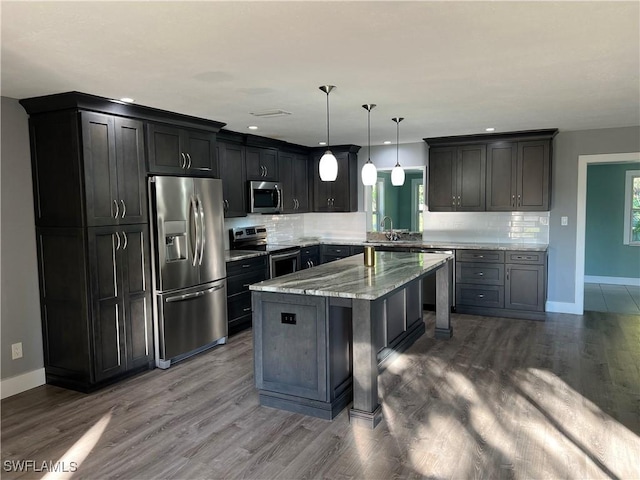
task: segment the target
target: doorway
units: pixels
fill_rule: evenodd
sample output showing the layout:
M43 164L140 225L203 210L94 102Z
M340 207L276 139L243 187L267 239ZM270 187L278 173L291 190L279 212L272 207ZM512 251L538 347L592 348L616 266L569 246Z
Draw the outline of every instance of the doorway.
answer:
M575 313L583 314L584 310L585 290L585 244L586 220L587 168L589 164L624 163L634 163L640 161L640 152L632 152L630 153L590 155L580 155L578 158L578 180L577 203L576 242L576 261L575 284Z

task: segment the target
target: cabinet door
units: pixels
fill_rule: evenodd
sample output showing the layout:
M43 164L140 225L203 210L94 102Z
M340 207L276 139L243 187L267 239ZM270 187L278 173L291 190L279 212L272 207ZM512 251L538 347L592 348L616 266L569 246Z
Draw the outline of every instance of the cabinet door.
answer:
M293 164L293 177L294 197L296 201L296 212L299 213L310 212L309 191L309 164L307 156L301 155L296 155ZM283 172L279 172L280 177Z
M314 155L312 163L313 167L311 174L313 177L313 210L316 212L326 212L330 211L331 186L333 182L326 182L321 180L319 176L319 162L323 153Z
M510 309L534 311L544 311L545 305L545 265L530 265L506 264L506 271L505 294L505 308Z
M218 149L219 151L221 178L223 183L223 199L225 211L225 217L239 217L246 216L246 191L247 187L246 183L244 155L245 151L243 146L234 144L221 142Z
M295 195L296 187L293 175L293 171L295 160L295 155L290 153L280 152L278 162L279 182L282 193L282 213L296 213L296 204Z
M428 193L429 203L428 207L429 211L454 211L456 202L455 195L456 188L455 167L457 156L457 151L455 147L434 147L429 150L429 168Z
M118 220L118 224L132 224L147 223L147 194L144 155L144 144L143 123L137 120L122 118L115 118L115 143L116 147L118 195L116 199L120 208Z
M264 169L265 174L263 179L270 181L278 181L278 151L271 149L261 149L260 156L260 162Z
M92 317L94 372L95 380L100 381L122 373L126 371L125 324L125 314L122 301L122 279L121 264L118 260L120 250L123 245L123 238L117 231L119 227L99 227L89 229L88 236L89 262L91 282L92 302Z
M127 368L131 369L148 364L153 357L152 319L149 240L148 229L147 225L132 225L123 227L118 231L122 239L122 243L119 253L121 259L123 303L126 338Z
M329 210L337 212L346 212L350 211L349 200L350 202L349 167L349 153L340 153L336 155L338 166L338 174L336 180L333 182L323 182L326 183L331 183L330 188L330 203Z
M219 171L218 160L216 154L216 136L214 133L189 130L184 130L184 153L187 158L186 170L190 173L198 174L210 176L219 178Z
M518 142L517 179L517 203L516 210L523 211L542 211L549 210L550 148L550 141Z
M487 145L487 166L486 189L486 211L512 211L516 209L516 179L517 157L517 143L511 142L502 142Z
M276 150L256 147L246 147L246 174L248 180L278 181L278 154Z
M458 158L456 172L456 211L485 211L485 186L486 164L486 145L470 145L466 146L458 147Z
M88 112L81 112L81 118L84 166L86 205L86 221L88 226L114 225L118 223L117 219L121 207L119 201L117 189L116 138L114 117L106 115Z
M147 134L149 154L148 160L149 164L149 173L184 174L184 168L186 164L186 158L183 153L182 148L181 129L166 125L154 124L148 124Z

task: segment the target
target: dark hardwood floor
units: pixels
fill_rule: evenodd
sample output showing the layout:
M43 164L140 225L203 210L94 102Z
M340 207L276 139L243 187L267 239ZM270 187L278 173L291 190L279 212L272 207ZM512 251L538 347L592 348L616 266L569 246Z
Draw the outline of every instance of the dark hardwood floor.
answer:
M583 316L549 315L546 323L453 314L454 338L448 341L433 340L434 314L424 314L428 332L380 375L381 395L385 420L374 431L350 426L346 409L331 422L259 406L253 383L252 332L248 331L231 338L228 344L163 371L156 369L88 396L46 385L1 401L2 478L42 478L42 472L7 472L7 461L20 460L77 462L79 466L74 478L120 478L129 479L174 478L338 479L443 478L640 478L640 316L590 312Z

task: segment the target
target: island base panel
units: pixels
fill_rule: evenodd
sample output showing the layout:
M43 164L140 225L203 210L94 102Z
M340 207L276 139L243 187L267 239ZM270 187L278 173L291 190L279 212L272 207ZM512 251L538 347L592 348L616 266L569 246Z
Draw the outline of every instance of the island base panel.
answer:
M326 420L331 420L337 416L352 400L352 390L350 386L331 402L325 402L273 392L265 391L259 391L259 402L261 406L270 407L311 416Z

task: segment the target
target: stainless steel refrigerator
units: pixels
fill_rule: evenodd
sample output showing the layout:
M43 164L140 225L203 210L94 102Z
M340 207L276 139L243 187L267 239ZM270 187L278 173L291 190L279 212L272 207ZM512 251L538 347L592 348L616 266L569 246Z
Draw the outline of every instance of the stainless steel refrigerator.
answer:
M219 179L156 176L149 179L149 187L154 223L154 289L156 313L156 365L161 368L167 368L173 363L218 344L226 343L227 334L226 267L224 253L224 229L222 183Z

